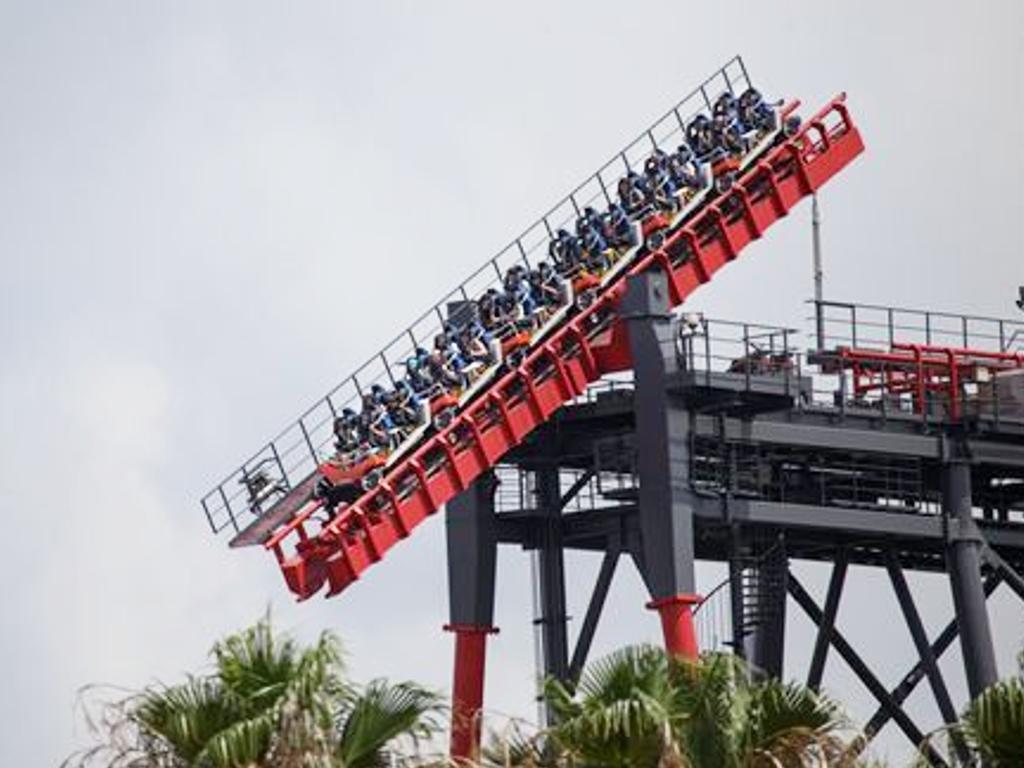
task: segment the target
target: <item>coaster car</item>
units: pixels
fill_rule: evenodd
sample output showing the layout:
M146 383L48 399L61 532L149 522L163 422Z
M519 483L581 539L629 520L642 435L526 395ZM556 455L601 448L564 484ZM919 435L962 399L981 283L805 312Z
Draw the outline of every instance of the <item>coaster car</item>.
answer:
M490 345L491 355L491 362L478 361L472 362L462 369L462 383L459 387L448 389L438 386L428 395L430 412L433 416L432 421L434 427L439 430L447 427L463 405L485 386L499 368L504 357L502 344L492 341Z
M389 451L379 446L364 445L351 452L337 454L320 465L320 472L334 487L357 485L363 490L370 490L378 484L383 475L383 469L387 466Z

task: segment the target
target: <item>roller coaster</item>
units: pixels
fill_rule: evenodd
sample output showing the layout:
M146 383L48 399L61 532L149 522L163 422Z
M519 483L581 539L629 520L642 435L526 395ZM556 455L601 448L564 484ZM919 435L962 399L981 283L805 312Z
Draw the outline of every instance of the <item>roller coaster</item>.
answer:
M641 276L660 275L653 290L668 309L678 306L802 200L812 195L862 153L864 145L842 93L801 121L798 100L767 102L750 79L743 61L736 56L693 90L508 245L413 322L380 351L202 497L202 508L212 532L230 531L232 547L260 546L273 553L289 589L302 601L322 591L336 596L446 503L451 519L482 493L500 460L521 447L565 406L578 401L603 377L644 364L628 328L637 311L627 289ZM480 737L463 719L478 719L482 685L483 639L490 630L487 617L460 620L454 607L451 628L457 633L453 756L469 757ZM696 651L690 609L699 600L679 588L651 588L670 652L691 655ZM466 584L487 584L484 576L467 579Z
M307 598L323 576L321 553L347 540L374 541L368 521L392 517L390 504L424 491L437 474L448 475L448 458L464 452L471 440L531 397L531 391L568 373L565 363L573 364L584 379L598 372L586 364L586 346L613 335L617 289L624 274L668 261L698 283L715 267L704 253L725 246L729 256L729 225L757 229L755 206L785 211L784 190L792 185L806 195L810 178L806 167L838 156L832 145L859 146L859 137L840 96L800 129L796 102L767 104L751 83L738 56L707 80L448 296L203 498L202 505L212 530L234 529L233 546L261 543L276 552L292 590ZM365 566L357 554L331 586L334 593ZM294 558L285 557L280 544L294 532L302 545ZM324 512L316 542L308 537L305 524ZM625 172L612 185L606 180L618 164ZM545 247L555 269L537 257ZM420 342L433 337L435 350L427 352ZM577 235L569 236L566 225L575 217ZM609 207L603 216L594 210L600 199ZM392 531L403 538L408 526L402 522ZM542 290L517 292L531 282ZM394 372L403 363L408 368L404 378ZM613 349L606 344L608 361L615 365ZM544 297L543 283L551 287L552 300ZM371 543L367 563L378 558Z

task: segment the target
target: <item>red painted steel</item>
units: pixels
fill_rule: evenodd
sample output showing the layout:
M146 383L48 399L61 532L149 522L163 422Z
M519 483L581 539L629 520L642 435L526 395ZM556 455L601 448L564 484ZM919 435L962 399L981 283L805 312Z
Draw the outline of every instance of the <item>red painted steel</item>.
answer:
M893 343L890 350L882 350L841 347L838 351L841 366L852 374L853 392L855 398L861 398L873 392L895 395L910 394L912 399L913 412L923 414L928 404L928 393L939 395L948 408L948 417L955 422L964 414L964 397L962 386L965 382L977 381L979 370L985 369L990 372L1024 367L1024 354L907 343Z
M316 535L307 535L305 527L316 506L312 502L264 544L275 553L288 586L301 599L309 598L327 584L327 596L337 595L425 519L462 490L562 406L603 375L631 366L624 325L614 314L626 281L623 277L609 285L590 307L574 315L526 358L518 368L505 374L459 413L447 427L426 439L421 447L390 470L379 485L342 510ZM812 194L863 151L863 142L846 106L844 94L837 97L807 122L798 134L778 146L737 180L730 194L706 205L693 219L667 237L660 250L646 255L629 272L633 274L660 267L668 277L671 304L677 305L806 196ZM295 551L288 555L283 548L294 533Z
M449 751L451 759L458 763L474 764L478 761L480 748L487 635L497 632L496 628L461 625L449 625L444 628L456 635L450 746Z
M658 611L661 621L666 651L673 657L695 661L699 655L699 650L693 618L693 609L702 602L702 597L694 594L681 594L651 602L647 607Z

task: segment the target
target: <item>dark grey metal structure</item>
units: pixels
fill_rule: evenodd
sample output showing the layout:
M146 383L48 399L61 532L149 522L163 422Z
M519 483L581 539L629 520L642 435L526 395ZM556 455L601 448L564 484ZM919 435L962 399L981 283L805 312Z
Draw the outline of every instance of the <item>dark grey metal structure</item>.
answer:
M569 681L577 678L586 659L620 555L631 556L654 600L694 591L694 561L700 559L729 563L729 579L700 611L718 610L727 620L725 644L768 675L782 676L787 610L795 606L817 625L817 640L807 651L807 684L819 687L830 652L835 651L879 702L866 728L869 738L891 720L917 745L926 732L907 715L902 703L925 678L945 721L955 720L957 710L936 662L958 637L972 697L997 678L986 600L1002 583L1024 597L1024 406L998 389L1008 372L975 363L972 381L956 379L958 412L934 389L913 402L894 388L858 391L855 370L846 368L836 351L847 346L883 349L927 331L927 343L1011 353L1024 343L1024 323L822 302L817 305L813 350L801 350L796 330L669 315L660 275L648 273L631 279L622 305L633 357L633 380L604 382L539 429L490 478L467 491L447 509L452 623L489 627L493 618L494 552L500 543L538 551L544 673ZM885 568L920 660L896 686L888 687L835 626L851 564ZM569 548L605 553L575 648L568 644L564 553ZM940 635L929 639L906 581L906 570L948 572L956 612ZM788 568L792 560L827 561L834 567L824 603L820 606ZM904 375L882 369L882 382L905 382Z

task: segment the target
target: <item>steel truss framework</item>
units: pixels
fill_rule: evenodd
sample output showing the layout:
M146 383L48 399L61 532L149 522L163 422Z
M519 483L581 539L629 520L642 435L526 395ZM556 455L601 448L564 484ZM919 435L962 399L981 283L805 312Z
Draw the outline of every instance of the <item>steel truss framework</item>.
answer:
M507 543L537 552L544 673L570 682L577 679L587 658L618 562L624 554L634 561L661 616L668 649L691 655L698 649L689 610L695 605L694 560L714 560L729 563L730 647L768 675L782 676L787 594L818 628L809 657L807 685L820 687L830 649L835 651L879 703L865 730L868 741L891 720L917 746L926 736L902 706L921 681L927 679L944 722L954 722L957 711L937 662L958 637L971 697L995 682L997 673L985 599L1002 583L1024 598L1024 412L996 419L952 420L815 403L812 380L786 348L773 355L750 355L750 327L743 327L744 363L712 372L713 353L695 365L692 339L680 341L668 311L664 278L657 271L631 277L622 303L634 367L634 383L608 389L565 408L506 457L504 466L484 476L447 506L451 626L477 629L472 653L456 652L455 687L483 679L483 640L493 623L496 547ZM919 659L894 688L887 687L835 625L851 564L885 568ZM574 649L567 640L565 550L603 551L603 558ZM906 570L948 573L956 614L935 638L928 638L904 575ZM832 561L832 574L823 605L819 605L790 570L790 560ZM468 707L456 691L456 715L472 720L471 736L478 740L481 697ZM929 759L940 766L943 758L931 749Z

